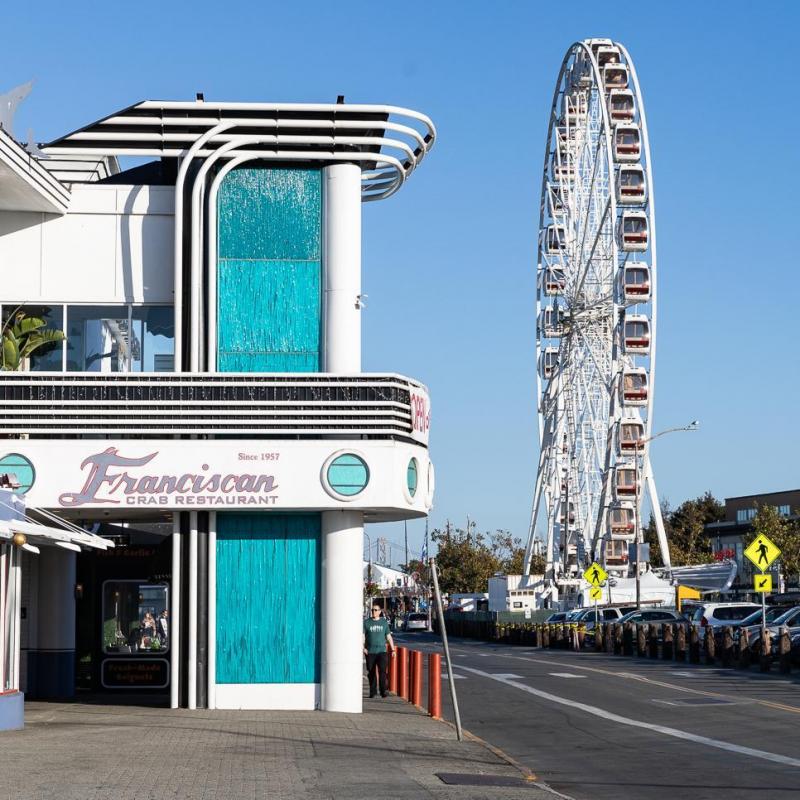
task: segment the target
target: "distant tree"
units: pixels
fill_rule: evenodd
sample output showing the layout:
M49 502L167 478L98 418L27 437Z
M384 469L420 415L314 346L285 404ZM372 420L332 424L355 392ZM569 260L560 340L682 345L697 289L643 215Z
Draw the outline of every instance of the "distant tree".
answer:
M499 570L508 575L518 575L523 573L525 549L522 545L521 539L515 537L506 530L497 529L490 537L490 549L499 563Z
M531 559L531 566L530 571L532 575L542 575L545 573L546 565L546 557L542 554L534 554Z
M444 530L435 529L431 535L438 548L436 559L439 572L440 587L443 593L463 593L486 592L489 578L501 569L499 560L493 551L490 538L482 533L455 528L449 528Z
M662 501L661 508L671 561L674 566L707 563L714 561L711 539L705 532L704 525L724 520L724 505L714 497L709 491L697 498L686 501L675 509L671 509L667 501ZM653 566L663 566L654 518L652 514L644 533L644 541L650 544L650 556Z

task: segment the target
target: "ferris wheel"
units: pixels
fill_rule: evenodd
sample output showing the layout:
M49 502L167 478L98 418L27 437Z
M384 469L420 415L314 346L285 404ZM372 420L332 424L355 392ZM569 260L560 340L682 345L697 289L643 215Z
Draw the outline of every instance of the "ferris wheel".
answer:
M652 173L645 112L635 67L625 47L608 39L589 39L573 44L564 57L553 97L545 154L539 222L536 355L540 451L524 573L529 574L535 539L546 538L546 578L562 584L577 583L586 565L598 559L612 575L628 575L628 544L640 540L642 495L649 496L665 566L671 564L648 452L654 395L656 340L656 236Z

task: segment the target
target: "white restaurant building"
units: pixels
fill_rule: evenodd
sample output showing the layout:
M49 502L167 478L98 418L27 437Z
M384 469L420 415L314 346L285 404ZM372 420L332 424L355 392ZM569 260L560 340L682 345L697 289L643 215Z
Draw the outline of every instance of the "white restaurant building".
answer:
M43 547L38 555L0 537L6 599L18 573L21 596L1 616L5 658L0 691L22 690L32 697L69 697L80 687L96 691L161 692L173 707L362 710L362 557L364 523L425 517L431 506L435 481L428 451L430 404L424 384L393 373L367 374L361 372L361 231L363 202L384 199L399 190L432 147L436 133L428 117L408 110L377 105L220 103L143 101L30 152L0 128L0 299L4 321L19 308L67 334L63 343L35 352L23 372L0 371L0 409L4 422L0 465L35 522L59 517L116 546ZM13 628L23 652L19 668L10 669Z

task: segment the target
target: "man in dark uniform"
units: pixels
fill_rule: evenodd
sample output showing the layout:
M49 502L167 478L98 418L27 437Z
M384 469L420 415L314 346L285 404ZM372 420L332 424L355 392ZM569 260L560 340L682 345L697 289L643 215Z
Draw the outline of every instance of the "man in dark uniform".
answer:
M363 649L366 660L369 684L369 698L375 697L379 686L382 698L387 696L387 661L386 644L390 647L392 657L395 656L396 648L392 638L387 620L381 616L381 606L373 605L371 611L371 617L363 621Z

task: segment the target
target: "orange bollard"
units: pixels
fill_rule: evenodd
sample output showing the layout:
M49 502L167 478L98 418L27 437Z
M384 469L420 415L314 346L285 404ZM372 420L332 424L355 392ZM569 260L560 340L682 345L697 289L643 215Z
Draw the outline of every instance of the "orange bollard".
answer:
M404 647L398 647L396 659L398 661L397 668L398 695L404 699L409 699L409 670L408 649Z
M441 718L441 656L437 653L430 653L428 656L428 711L431 717L437 719Z
M398 683L397 664L398 658L396 654L393 658L390 651L387 655L389 663L388 670L388 691L396 695L398 691Z
M423 664L423 653L420 651L411 651L411 669L410 674L411 678L410 685L410 700L412 704L421 707L422 703Z

